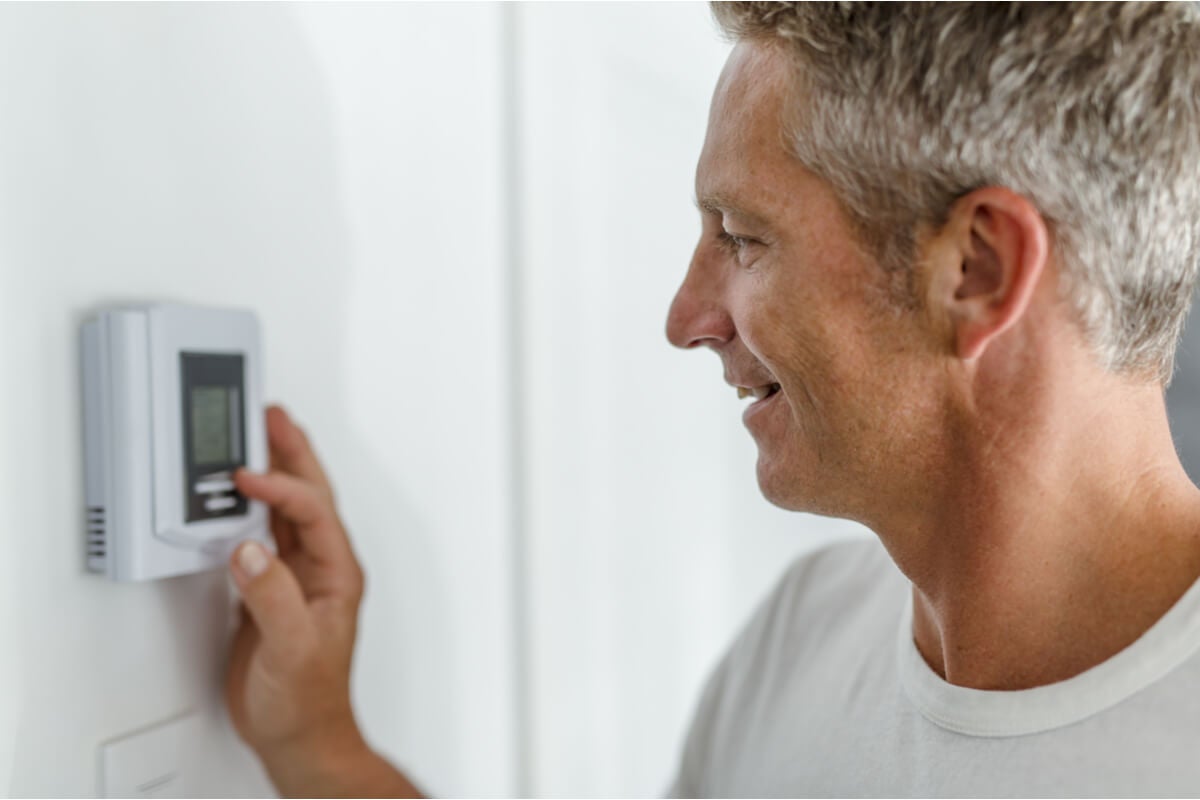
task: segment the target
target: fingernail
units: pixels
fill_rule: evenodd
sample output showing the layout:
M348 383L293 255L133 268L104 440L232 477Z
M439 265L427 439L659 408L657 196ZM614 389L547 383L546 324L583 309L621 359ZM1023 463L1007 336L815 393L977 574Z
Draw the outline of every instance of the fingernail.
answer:
M268 568L270 561L269 555L261 545L255 542L246 542L238 553L238 564L242 571L250 578L254 578L260 575Z

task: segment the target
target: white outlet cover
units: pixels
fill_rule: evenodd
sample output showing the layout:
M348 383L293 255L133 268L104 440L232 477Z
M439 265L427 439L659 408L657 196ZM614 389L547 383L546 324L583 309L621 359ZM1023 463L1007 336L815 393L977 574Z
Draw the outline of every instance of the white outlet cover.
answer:
M199 717L193 712L103 743L100 748L100 794L105 798L189 797L194 795L198 748L201 742Z

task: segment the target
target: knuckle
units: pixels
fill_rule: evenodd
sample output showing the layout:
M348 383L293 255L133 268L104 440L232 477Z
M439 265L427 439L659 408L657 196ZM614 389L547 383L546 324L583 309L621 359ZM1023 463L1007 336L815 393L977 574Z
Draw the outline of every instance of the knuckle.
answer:
M304 483L311 504L315 513L319 515L320 520L329 524L339 531L344 531L337 509L331 497L319 486L309 483Z
M305 429L298 425L293 424L293 435L291 444L294 451L301 453L311 449L310 439Z

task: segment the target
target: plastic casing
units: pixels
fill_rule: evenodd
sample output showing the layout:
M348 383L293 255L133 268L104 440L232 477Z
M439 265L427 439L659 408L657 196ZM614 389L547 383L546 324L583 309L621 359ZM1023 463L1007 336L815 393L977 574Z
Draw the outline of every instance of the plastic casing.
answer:
M254 312L173 305L105 309L82 327L82 371L88 568L118 581L141 581L221 567L239 541L251 538L267 541L267 511L260 503L251 502L244 516L185 523L183 428L183 406L180 358L181 352L236 353L245 356L246 466L259 472L267 469L268 457L263 415L260 328Z

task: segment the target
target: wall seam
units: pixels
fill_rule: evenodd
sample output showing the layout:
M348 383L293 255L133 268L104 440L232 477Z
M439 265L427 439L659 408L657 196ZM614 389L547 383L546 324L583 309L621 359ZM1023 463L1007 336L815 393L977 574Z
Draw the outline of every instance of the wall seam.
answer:
M530 548L528 488L530 476L526 397L528 348L524 328L525 295L524 206L523 198L522 99L519 60L520 3L512 2L500 5L501 94L501 133L503 170L501 199L505 245L505 336L508 361L508 470L510 555L509 570L513 638L512 659L515 788L518 797L533 797L533 695L530 671L532 657L531 602L528 577Z

